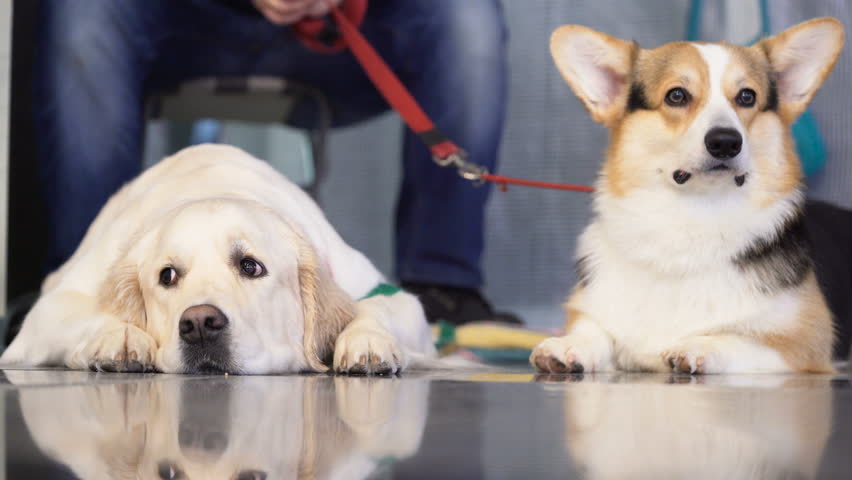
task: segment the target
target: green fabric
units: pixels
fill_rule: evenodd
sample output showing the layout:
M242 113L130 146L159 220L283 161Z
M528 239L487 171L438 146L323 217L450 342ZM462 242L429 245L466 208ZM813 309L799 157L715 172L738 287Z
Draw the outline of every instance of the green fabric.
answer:
M439 330L438 337L435 342L436 349L440 350L445 347L453 343L455 339L455 327L451 324L447 322L442 321L438 323Z
M402 291L402 289L392 285L384 283L381 283L378 285L363 297L362 300L376 296L391 296Z

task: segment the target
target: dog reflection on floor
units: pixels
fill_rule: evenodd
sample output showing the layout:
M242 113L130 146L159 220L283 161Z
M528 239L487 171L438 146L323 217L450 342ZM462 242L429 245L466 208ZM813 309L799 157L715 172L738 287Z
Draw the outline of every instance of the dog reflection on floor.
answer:
M258 378L254 377L157 381L42 389L24 389L19 393L22 413L33 440L45 454L68 466L80 479L210 479L253 480L285 478L364 478L389 460L407 457L418 450L427 414L428 382L381 378L339 378L319 377ZM40 372L7 372L24 375Z
M688 478L693 479L815 478L831 428L832 405L830 377L703 377L699 380L685 376L664 377L656 376L617 375L612 377L573 384L565 392L566 448L583 473L583 478L600 479ZM737 385L738 378L745 378L745 385ZM538 381L556 377L540 376ZM629 384L618 382L629 377Z

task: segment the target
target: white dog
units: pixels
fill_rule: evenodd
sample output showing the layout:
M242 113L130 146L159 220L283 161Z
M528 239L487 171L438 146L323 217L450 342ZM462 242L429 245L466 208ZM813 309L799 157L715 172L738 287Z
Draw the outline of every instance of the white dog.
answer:
M44 282L40 298L24 321L20 333L0 359L3 364L32 366L63 365L72 368L110 371L221 372L251 374L334 370L352 373L396 373L416 359L433 355L435 351L420 302L410 294L392 290L364 298L384 281L381 274L364 256L347 245L329 224L316 204L301 190L263 162L238 149L218 144L188 148L156 165L119 191L101 211L72 258Z

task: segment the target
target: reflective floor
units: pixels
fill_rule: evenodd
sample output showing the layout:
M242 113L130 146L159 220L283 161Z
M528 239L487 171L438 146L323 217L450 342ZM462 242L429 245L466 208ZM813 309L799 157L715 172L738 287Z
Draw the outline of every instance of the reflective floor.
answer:
M852 392L848 373L831 376L716 376L699 377L633 374L536 376L523 369L417 374L396 378L345 378L322 375L253 377L95 374L85 372L14 370L0 371L5 417L2 432L7 479L132 479L447 478L558 478L749 479L852 478Z

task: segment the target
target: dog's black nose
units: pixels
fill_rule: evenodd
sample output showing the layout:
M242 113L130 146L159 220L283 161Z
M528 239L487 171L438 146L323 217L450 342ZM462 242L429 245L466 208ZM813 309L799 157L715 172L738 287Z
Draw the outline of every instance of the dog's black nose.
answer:
M228 320L224 313L216 307L211 305L198 305L189 308L184 311L179 322L179 333L180 337L184 342L192 344L204 341L212 341L219 337L228 325Z
M718 127L710 130L705 137L705 145L708 152L714 157L718 159L726 159L734 157L741 152L742 142L742 137L737 130L730 128L719 128Z

